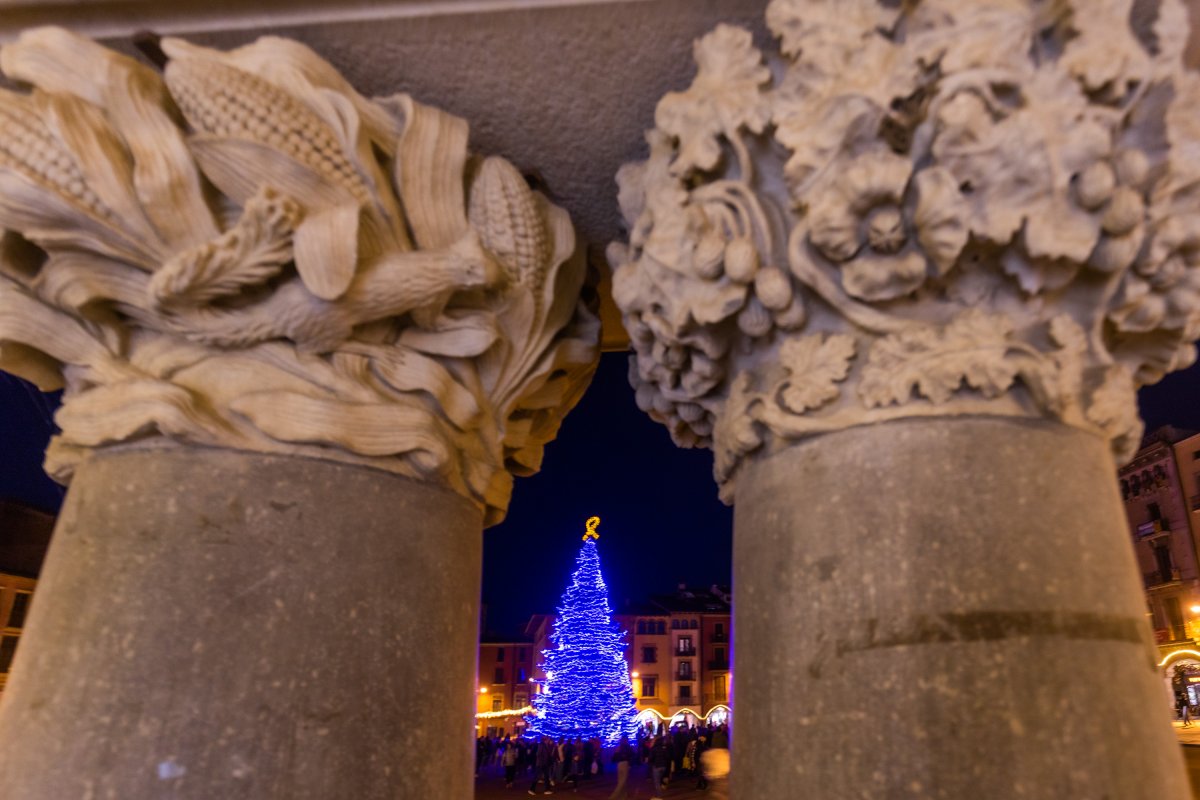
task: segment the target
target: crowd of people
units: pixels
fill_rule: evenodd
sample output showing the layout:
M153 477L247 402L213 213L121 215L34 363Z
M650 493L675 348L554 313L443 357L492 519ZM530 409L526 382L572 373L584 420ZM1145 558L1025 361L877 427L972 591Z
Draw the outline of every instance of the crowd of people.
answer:
M605 748L599 738L553 739L548 736L480 736L476 743L476 776L502 771L507 789L531 779L528 794L551 794L558 788L578 789L580 783L610 770L616 770L617 784L609 800L622 800L629 796L631 771L644 766L654 800L660 800L662 791L672 783L694 780L696 788L708 788L709 780L701 766L706 750L729 748L727 726L691 726L679 724L668 730L665 725L640 727L635 738L623 737L616 747Z

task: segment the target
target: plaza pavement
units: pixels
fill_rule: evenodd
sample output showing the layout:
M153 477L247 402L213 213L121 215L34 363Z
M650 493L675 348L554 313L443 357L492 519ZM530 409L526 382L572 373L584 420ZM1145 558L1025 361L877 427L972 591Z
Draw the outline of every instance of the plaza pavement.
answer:
M503 768L488 767L476 781L475 800L513 800L530 797L528 791L532 775L518 776L512 789L504 788ZM554 796L561 798L577 798L581 800L606 800L616 785L616 771L610 768L604 774L580 781L579 790L574 793L570 785L554 787ZM660 796L665 800L717 800L723 796L717 791L696 790L696 778L689 776L672 782ZM629 800L649 800L652 796L647 766L638 766L632 770L627 788ZM544 785L539 784L537 797L543 797Z

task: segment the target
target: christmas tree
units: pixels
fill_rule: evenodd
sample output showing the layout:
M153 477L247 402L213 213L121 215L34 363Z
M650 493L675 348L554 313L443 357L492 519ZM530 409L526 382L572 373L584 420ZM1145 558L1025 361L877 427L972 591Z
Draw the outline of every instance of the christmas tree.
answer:
M528 719L529 733L561 737L598 737L609 745L617 742L621 736L634 734L636 711L632 688L624 652L626 647L625 634L611 619L607 589L601 573L597 546L599 517L588 519L584 542L576 561L577 567L563 596L551 640L554 649L544 650L542 668L546 676L542 693L535 695L532 702L534 711Z

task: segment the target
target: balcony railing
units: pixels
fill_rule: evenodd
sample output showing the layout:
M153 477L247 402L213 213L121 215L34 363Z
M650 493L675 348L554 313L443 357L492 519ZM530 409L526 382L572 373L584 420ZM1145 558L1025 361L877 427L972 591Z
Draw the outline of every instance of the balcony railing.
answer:
M729 671L729 664L728 660L712 660L707 663L707 670L724 671Z
M1169 520L1152 520L1148 522L1137 525L1137 533L1139 537L1147 537L1158 533L1162 533L1170 530Z
M680 671L675 674L675 679L681 681L692 681L697 679L696 675L690 671Z
M698 704L699 698L694 695L677 695L674 699L674 704L684 706L694 706Z
M728 703L728 693L723 691L722 692L706 693L704 695L704 704L706 707L710 707L719 703Z
M711 641L719 643L727 642L727 634L722 632L719 633L713 633L711 637ZM1200 498L1200 495L1196 496Z
M1178 569L1173 569L1168 572L1164 570L1156 570L1144 573L1144 583L1147 588L1151 588L1181 581L1180 572Z
M686 647L680 646L675 650L675 654L681 656L693 656L697 653L694 647Z

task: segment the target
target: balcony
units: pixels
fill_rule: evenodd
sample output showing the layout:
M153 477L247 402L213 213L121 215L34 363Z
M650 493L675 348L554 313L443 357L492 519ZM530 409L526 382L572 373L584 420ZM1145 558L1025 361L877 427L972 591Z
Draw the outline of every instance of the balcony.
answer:
M674 705L681 706L690 706L695 707L698 703L699 697L692 695L678 695L674 697Z
M1147 588L1153 588L1178 583L1181 579L1179 569L1173 569L1168 572L1164 570L1156 570L1144 573L1144 583Z
M715 643L725 643L728 639L728 635L722 632L720 633L713 633L711 636L711 641ZM1200 495L1196 496L1200 498Z
M1140 537L1147 537L1170 531L1170 527L1169 520L1152 520L1148 522L1137 525L1137 535Z
M729 671L729 660L712 660L707 663L707 669L713 671Z
M697 679L697 676L689 670L690 671L678 671L673 678L678 681L693 681Z
M693 645L693 647L686 647L680 646L674 651L675 655L680 656L696 656L696 650Z
M704 704L706 708L710 708L715 705L719 704L728 703L728 693L724 691L720 692L708 693L704 693Z

